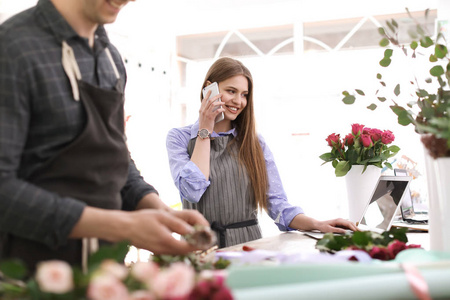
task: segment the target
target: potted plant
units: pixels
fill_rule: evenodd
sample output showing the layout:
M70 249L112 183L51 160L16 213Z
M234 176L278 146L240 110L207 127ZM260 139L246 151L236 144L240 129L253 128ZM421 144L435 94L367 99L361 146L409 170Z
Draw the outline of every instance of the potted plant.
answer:
M339 134L333 133L328 136L326 140L331 148L331 151L323 154L319 157L326 163L330 161L335 169L335 175L338 177L345 176L351 170L352 166L357 165L362 166L360 173L364 173L368 166L374 166L380 168L386 167L392 169L392 165L387 160L396 155L400 148L394 145L389 145L394 141L395 137L393 133L389 130L381 130L374 128L369 128L359 124L352 124L352 131L346 135L342 140Z
M446 43L445 37L440 31L435 35L430 34L425 27L415 20L407 9L408 14L415 24L414 30L410 30L408 33L412 41L408 44L402 44L399 40L399 23L392 19L386 22L386 26L377 29L381 36L379 45L386 48L382 58L379 62L380 66L387 69L392 65L392 59L400 59L396 54L400 52L400 56L413 62L419 62L426 67L424 72L414 73L407 71L396 73L398 81L392 85L386 81L381 73L376 74L380 87L370 99L376 100L366 107L371 110L375 110L378 104L385 102L390 96L384 96L391 94L390 108L395 114L400 125L406 126L412 124L416 132L421 135L421 140L427 151L426 164L429 198L431 249L450 251L450 222L448 216L450 209L450 153L450 56ZM354 92L344 91L342 101L346 104L353 104L357 98L370 98L360 89L355 89ZM407 84L399 83L400 79L406 79ZM427 9L424 17L429 17ZM412 87L413 93L407 93Z
M369 98L382 103L388 100L384 95L380 95L382 91L395 85L392 91L394 96L390 108L397 116L399 124L406 126L412 123L416 132L423 135L421 140L433 158L444 157L450 157L450 92L449 88L450 68L450 57L444 36L439 32L434 39L421 24L416 23L416 29L408 32L412 40L408 46L399 42L399 24L393 19L386 22L386 28L380 27L378 31L382 37L378 45L386 48L383 57L379 62L380 66L387 68L391 65L395 50L404 54L405 58L415 60L421 60L431 65L424 80L415 74L402 74L400 77L405 75L411 77L409 83L415 89L415 93L410 96L407 103L403 105L399 99L405 89L400 82L390 86L385 82L381 73L376 74L380 85L374 96ZM362 89L355 89L355 93L344 91L342 101L346 104L353 104L357 98L368 98ZM377 103L371 103L367 108L374 111L377 107ZM407 9L410 18L414 20ZM426 10L425 17L429 16Z

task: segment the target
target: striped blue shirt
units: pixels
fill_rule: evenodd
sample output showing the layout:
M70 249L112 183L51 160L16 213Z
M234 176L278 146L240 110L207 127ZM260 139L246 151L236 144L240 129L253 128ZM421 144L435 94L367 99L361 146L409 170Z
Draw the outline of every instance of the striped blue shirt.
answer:
M187 148L189 140L197 137L199 127L198 122L185 127L171 129L168 134L166 143L168 154L171 173L175 184L180 192L180 197L194 203L199 201L204 193L211 183L205 177L201 171L190 159ZM269 187L267 195L268 199L268 215L273 219L280 230L285 231L294 230L288 226L296 215L303 213L302 208L291 205L288 201L272 153L267 145L261 135L259 135L260 144L263 150L269 181ZM229 131L221 133L212 132L211 137L232 134L236 136L235 128Z

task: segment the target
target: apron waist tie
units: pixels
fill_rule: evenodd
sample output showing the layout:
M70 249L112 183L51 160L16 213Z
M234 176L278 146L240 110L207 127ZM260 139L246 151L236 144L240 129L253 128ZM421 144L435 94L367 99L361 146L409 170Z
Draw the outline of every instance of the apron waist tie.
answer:
M227 229L233 229L246 227L255 225L259 224L257 219L252 219L250 220L249 220L233 223L226 225L222 225L219 223L215 221L211 223L211 229L219 233L219 248L224 248L225 246L226 232Z

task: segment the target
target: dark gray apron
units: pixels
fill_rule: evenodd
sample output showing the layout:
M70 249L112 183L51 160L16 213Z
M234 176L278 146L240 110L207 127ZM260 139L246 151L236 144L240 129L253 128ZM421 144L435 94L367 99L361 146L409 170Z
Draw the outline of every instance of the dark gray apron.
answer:
M80 98L86 114L86 125L83 131L76 139L29 177L24 179L31 183L44 189L58 194L62 197L70 197L84 202L90 206L108 209L121 209L121 201L120 190L126 183L130 159L124 135L123 83L119 80L115 90L105 90L77 79L76 83L78 95L74 94L74 98ZM78 239L69 239L67 244L56 249L50 248L44 244L15 236L9 234L5 248L5 258L19 258L25 262L31 270L34 270L36 263L40 261L54 259L63 260L73 264L80 264L82 260L82 241ZM111 63L114 64L107 48ZM117 69L113 66L118 76Z
M211 184L206 190L198 203L193 203L183 200L183 208L188 209L195 209L201 212L204 216L211 224L211 228L216 232L218 239L220 248L227 247L238 244L261 238L261 230L257 221L257 208L254 199L254 194L245 168L238 163L237 152L237 143L234 143L228 147L229 142L234 138L232 134L211 139L210 164L210 180ZM188 152L191 157L197 139L190 139L188 146Z

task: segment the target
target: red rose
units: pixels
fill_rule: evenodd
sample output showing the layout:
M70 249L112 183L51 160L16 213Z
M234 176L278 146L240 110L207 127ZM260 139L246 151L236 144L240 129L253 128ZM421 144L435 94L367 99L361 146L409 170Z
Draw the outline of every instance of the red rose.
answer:
M354 138L353 134L349 133L344 139L344 144L348 146L352 146L354 143Z
M390 131L389 130L385 130L382 134L381 136L381 140L383 144L389 144L393 142L395 138L394 134Z
M407 249L407 247L405 243L398 240L395 240L389 244L388 247L388 252L392 259L394 259L398 253L406 249Z
M383 131L382 131L378 129L371 129L369 133L373 141L376 142L380 140L382 136Z
M421 245L415 244L411 244L406 246L407 249L416 248L422 248Z
M370 250L369 254L372 258L382 260L389 260L390 258L390 256L388 250L385 248L375 246Z
M358 133L362 133L364 128L364 125L358 124L353 124L351 125L352 127L352 133L356 136Z
M332 147L340 148L340 134L337 134L333 133L329 135L326 140L327 141L329 146Z
M361 134L360 138L364 147L369 147L373 146L373 143L370 135L365 134Z

